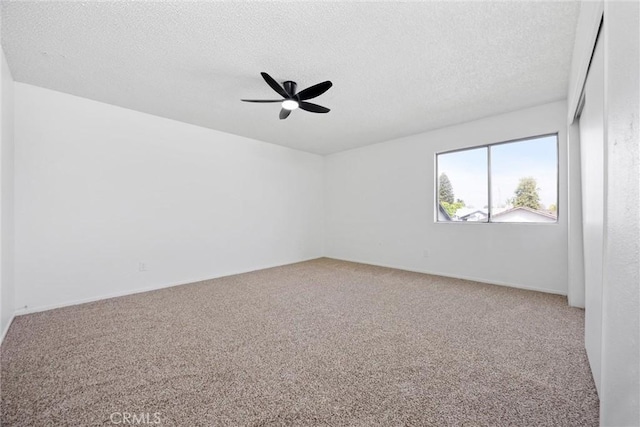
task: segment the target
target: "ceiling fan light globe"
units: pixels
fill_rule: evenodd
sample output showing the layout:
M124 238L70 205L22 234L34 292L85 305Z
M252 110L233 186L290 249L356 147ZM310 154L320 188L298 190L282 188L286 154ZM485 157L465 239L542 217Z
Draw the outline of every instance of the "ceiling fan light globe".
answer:
M298 102L294 101L296 100L287 99L282 102L282 108L286 109L287 110L294 110L298 108L299 106Z

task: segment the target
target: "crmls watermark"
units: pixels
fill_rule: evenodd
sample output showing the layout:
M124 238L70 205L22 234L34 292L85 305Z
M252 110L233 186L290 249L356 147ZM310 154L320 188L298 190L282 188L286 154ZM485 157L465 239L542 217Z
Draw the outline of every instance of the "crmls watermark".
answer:
M139 413L119 412L115 412L110 415L110 423L117 425L133 425L156 424L161 424L161 412L149 413Z

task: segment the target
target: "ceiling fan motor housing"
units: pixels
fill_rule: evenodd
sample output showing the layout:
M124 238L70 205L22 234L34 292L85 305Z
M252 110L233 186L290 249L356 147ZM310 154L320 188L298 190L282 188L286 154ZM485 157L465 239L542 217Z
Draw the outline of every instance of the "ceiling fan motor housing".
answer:
M294 100L294 94L295 96L297 86L296 82L292 81L286 81L283 83L284 89L290 96L292 100L293 98Z

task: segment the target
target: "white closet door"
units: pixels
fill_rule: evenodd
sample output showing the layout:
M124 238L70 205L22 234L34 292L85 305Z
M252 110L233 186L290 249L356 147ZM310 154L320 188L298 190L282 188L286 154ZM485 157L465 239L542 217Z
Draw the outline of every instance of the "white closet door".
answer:
M585 346L598 392L600 392L602 331L602 302L604 239L605 175L606 171L604 137L604 65L602 31L596 46L585 85L585 101L579 124L580 130L583 218L583 228L585 279Z

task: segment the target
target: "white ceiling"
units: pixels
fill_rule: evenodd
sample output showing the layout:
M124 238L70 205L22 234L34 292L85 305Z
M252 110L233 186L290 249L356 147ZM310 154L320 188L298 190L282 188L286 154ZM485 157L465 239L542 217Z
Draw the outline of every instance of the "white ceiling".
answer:
M578 2L386 2L382 3L340 2L162 2L2 2L2 43L15 80L165 117L320 154L336 152L491 115L565 98L579 6ZM333 80L334 88L312 101L333 109L328 115L294 111L287 120L278 120L279 104L252 104L240 102L240 98L278 99L259 75L264 70L280 81L296 80L300 89L325 80Z

